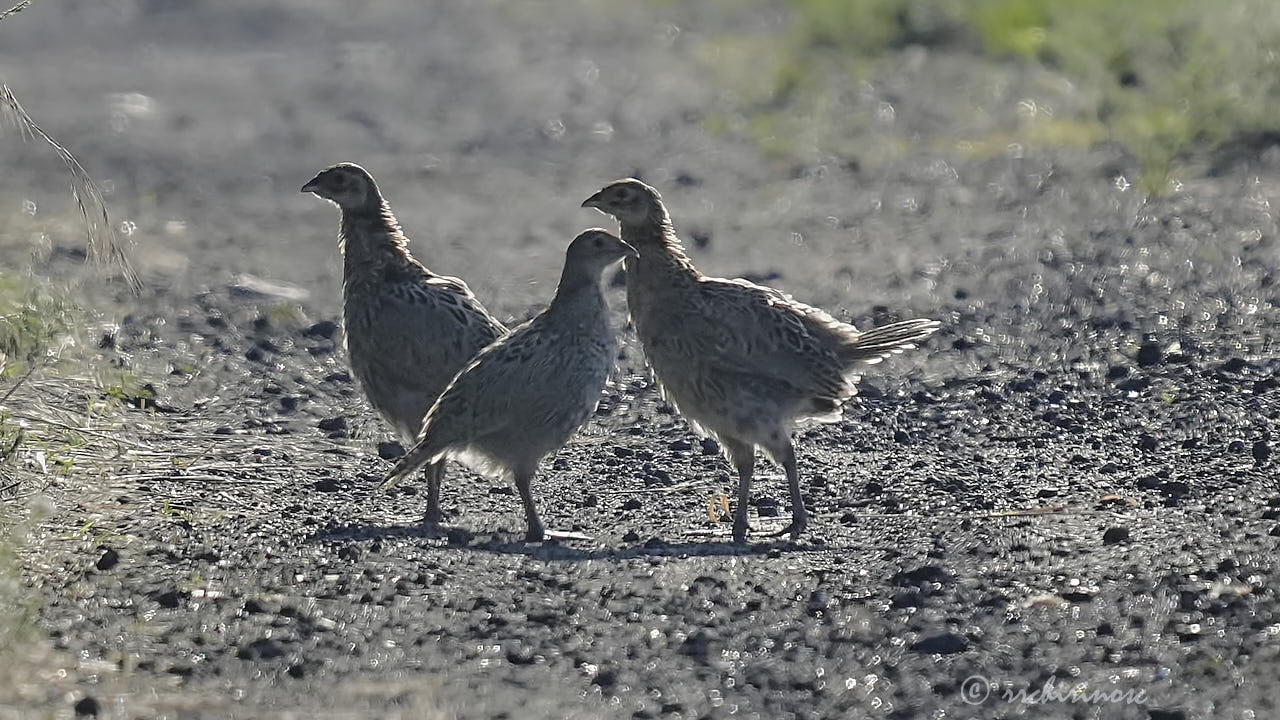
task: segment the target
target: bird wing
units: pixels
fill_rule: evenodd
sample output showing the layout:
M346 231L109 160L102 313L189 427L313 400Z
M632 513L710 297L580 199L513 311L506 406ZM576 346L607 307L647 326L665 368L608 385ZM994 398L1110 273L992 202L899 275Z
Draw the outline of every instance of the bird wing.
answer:
M483 307L464 282L456 278L434 275L416 263L410 262L384 272L377 296L381 304L376 332L366 333L364 358L383 377L408 391L438 394L459 370L481 350L506 333L505 327Z
M691 364L701 364L726 372L784 382L801 392L839 398L849 393L844 370L835 353L842 337L857 333L851 326L837 321L825 312L796 301L780 291L745 281L703 277L696 285L692 303L670 302L655 303L652 311L669 315L661 326L679 328L678 332L651 333L651 342L669 353L686 356Z

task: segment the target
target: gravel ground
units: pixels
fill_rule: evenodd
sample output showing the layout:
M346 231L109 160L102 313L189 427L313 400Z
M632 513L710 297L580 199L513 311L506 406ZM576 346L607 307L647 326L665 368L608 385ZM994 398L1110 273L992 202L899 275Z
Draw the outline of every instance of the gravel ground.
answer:
M88 436L99 462L42 480L25 568L53 654L45 688L9 712L16 717L101 717L1262 718L1278 716L1280 505L1271 432L1280 408L1272 334L1280 165L1270 150L1148 202L1119 180L1127 161L1114 148L960 157L936 149L976 123L991 133L1016 119L1018 99L1045 91L1043 79L978 64L966 55L904 49L874 82L836 93L855 117L893 107L892 126L867 128L863 143L904 142L893 162L861 162L803 147L785 162L741 138L705 129L728 91L703 61L723 34L776 35L777 17L705 17L696 8L484 2L364 11L348 5L131 2L40 6L6 24L0 63L26 108L106 182L115 215L136 224L133 252L149 284L138 299L106 292L99 360L151 384L157 397L111 413L112 439ZM921 349L874 367L842 423L801 430L797 451L813 519L803 542L732 546L712 507L733 489L726 463L658 398L629 329L617 376L589 426L542 472L536 486L548 528L581 532L595 540L526 545L515 492L452 467L445 489L446 528L423 527L421 489L373 490L395 448L344 369L335 211L296 191L317 169L337 160L357 160L377 174L422 259L438 271L461 275L499 316L519 320L550 298L565 244L580 227L608 223L577 205L607 180L637 173L662 189L696 262L707 272L766 281L863 326L926 315L945 324ZM38 148L5 141L0 151L21 170L0 180L7 207L34 196L56 213L60 179ZM787 492L775 467L755 482L753 523L783 525ZM81 425L87 392L37 378L24 392ZM73 272L56 246L44 269ZM626 308L616 282L610 296L620 327Z

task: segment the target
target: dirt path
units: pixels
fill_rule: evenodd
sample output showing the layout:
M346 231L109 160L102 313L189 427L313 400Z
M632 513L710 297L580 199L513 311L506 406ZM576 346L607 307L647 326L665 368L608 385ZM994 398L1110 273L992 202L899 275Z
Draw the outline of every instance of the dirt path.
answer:
M1270 338L1277 228L1269 207L1277 175L1264 163L1187 184L1168 199L1146 203L1114 183L1106 153L958 159L931 151L949 123L942 110L968 96L965 57L909 56L853 106L893 102L900 136L914 139L897 161L867 170L815 151L808 160L775 161L750 142L706 131L716 104L715 77L691 70L718 30L700 17L586 16L485 3L436 3L429 18L288 2L251 18L199 3L200 33L177 10L115 18L55 7L21 18L29 32L0 53L29 109L109 182L118 215L138 224L135 250L149 290L105 314L121 323L100 361L155 387L157 408L112 407L97 423L116 441L87 433L83 463L41 482L51 512L31 535L26 576L44 602L38 620L67 676L33 716L95 710L100 717L367 717L902 718L949 717L1264 718L1278 713L1280 497L1273 458L1277 362ZM617 380L587 430L551 464L538 484L547 526L589 534L595 541L526 546L515 494L453 468L445 490L448 532L431 532L418 523L426 501L411 485L388 496L374 492L385 433L346 373L335 324L339 298L336 213L296 190L319 167L342 158L363 162L377 173L423 260L462 277L503 317L521 317L550 296L564 244L578 228L607 221L576 206L607 179L638 172L662 189L696 260L706 271L762 279L863 325L916 316L939 317L945 328L921 350L876 367L842 423L801 432L797 450L814 517L804 543L732 547L707 506L731 489L725 463L657 398L630 334ZM69 392L65 382L35 382L28 391L46 412L80 428L93 380ZM93 68L59 83L39 41L55 32L83 35ZM35 149L2 144L30 173L3 181L5 198L59 189ZM760 524L781 523L786 491L776 474L758 481L752 501ZM989 100L998 113L1026 89L994 79ZM1074 687L1129 695L1071 703L1051 695ZM1047 709L1017 702L1049 684ZM736 32L773 32L774 24L743 22Z

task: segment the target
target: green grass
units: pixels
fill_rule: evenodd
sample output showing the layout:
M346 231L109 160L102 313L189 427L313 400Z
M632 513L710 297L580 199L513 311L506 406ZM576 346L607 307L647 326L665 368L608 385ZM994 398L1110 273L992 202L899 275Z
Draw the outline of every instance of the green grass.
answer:
M1052 74L1068 80L1084 103L1043 122L1025 123L1013 134L997 130L997 135L955 139L976 149L1016 142L1031 148L1090 146L1111 141L1126 151L1141 189L1161 193L1189 162L1211 161L1226 150L1272 134L1280 105L1280 6L1265 0L1225 0L1219 4L1188 0L990 0L778 0L789 12L789 28L774 48L761 48L757 37L753 68L763 61L773 66L772 82L763 86L751 72L738 77L743 90L746 132L771 155L799 154L813 137L804 124L831 125L818 131L824 151L838 153L872 126L872 118L849 117L848 108L837 108L826 119L821 112L831 89L871 78L884 60L894 58L897 49L913 44L972 54L995 66ZM737 53L723 54L723 64L736 63ZM723 119L711 119L712 131L726 127Z

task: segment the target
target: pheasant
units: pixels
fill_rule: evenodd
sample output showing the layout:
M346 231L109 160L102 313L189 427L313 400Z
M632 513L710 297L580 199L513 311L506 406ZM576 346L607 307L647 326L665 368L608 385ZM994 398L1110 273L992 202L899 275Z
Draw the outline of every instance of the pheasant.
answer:
M540 459L559 450L592 414L616 357L616 342L601 284L604 270L613 263L636 253L628 244L604 230L592 229L579 234L568 247L559 285L549 307L481 352L451 383L428 413L418 443L397 463L381 486L385 489L427 464L453 458L488 476L512 476L524 506L527 527L526 540L535 543L547 537L532 494L532 482Z
M635 179L625 179L611 183L582 203L618 219L622 239L635 247L640 255L625 262L627 301L635 329L666 398L701 432L715 436L738 475L732 539L744 543L748 529L747 510L757 445L782 466L788 480L792 514L791 524L777 533L798 540L807 525L791 435L797 423L808 420L832 423L840 418L843 403L856 393L858 363L873 363L910 348L940 327L937 321L919 318L862 331L775 289L740 280L709 277L698 271L684 250L657 190Z
M484 308L461 279L434 274L409 254L408 241L372 176L358 164L342 163L325 169L302 187L302 192L310 192L337 205L341 211L339 244L344 256L343 307L346 346L351 366L371 405L392 426L405 448L414 443L426 414L451 379L484 348L505 334L507 329ZM427 522L441 521L440 492L445 470L443 461L427 467L428 493Z

